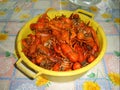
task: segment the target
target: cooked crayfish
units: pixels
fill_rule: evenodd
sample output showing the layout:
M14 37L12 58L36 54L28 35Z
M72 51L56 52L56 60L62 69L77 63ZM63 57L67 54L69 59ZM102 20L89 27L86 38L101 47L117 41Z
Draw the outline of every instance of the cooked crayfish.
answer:
M55 71L64 71L73 70L81 68L90 63L93 62L98 55L99 51L99 43L96 32L95 31L91 26L89 26L90 21L87 23L81 20L80 16L77 14L72 14L68 17L67 17L64 15L59 16L55 16L55 18L51 19L48 17L47 12L40 17L39 17L36 23L31 23L30 26L31 30L35 33L31 34L29 34L28 37L27 37L22 40L23 50L24 54L35 64L46 69L52 70Z

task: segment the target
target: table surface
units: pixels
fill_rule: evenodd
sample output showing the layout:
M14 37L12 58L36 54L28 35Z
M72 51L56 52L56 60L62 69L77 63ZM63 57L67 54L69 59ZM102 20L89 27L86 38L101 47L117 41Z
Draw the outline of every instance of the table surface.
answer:
M120 69L119 70L120 63L120 35L120 14L119 10L120 8L117 8L109 2L112 0L104 0L95 6L92 6L87 8L79 6L76 6L70 3L66 0L0 0L0 90L92 90L94 90L93 89L86 89L84 88L92 87L96 88L95 90L99 90L98 87L101 90L119 90L120 88L120 75L119 77ZM99 63L93 68L84 75L76 80L70 82L66 82L62 83L54 82L40 78L37 80L31 80L22 73L17 69L16 69L14 65L15 63L18 59L16 58L14 53L15 49L15 43L16 37L18 32L24 24L38 14L42 13L49 7L55 8L59 10L63 9L70 10L74 10L80 8L87 10L95 15L94 19L102 26L107 37L107 50L105 54L100 63ZM36 82L38 82L39 86L36 85Z

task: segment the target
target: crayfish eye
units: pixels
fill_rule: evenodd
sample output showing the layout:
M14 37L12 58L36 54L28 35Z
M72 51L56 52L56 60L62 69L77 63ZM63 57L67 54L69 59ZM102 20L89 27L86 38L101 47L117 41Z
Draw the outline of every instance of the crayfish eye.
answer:
M73 19L79 19L79 15L77 14L73 14Z
M70 19L79 19L79 15L77 14L73 14L73 12L69 18Z
M51 34L52 34L52 30L48 30L48 33Z
M30 23L30 28L31 30L35 30L36 28L36 23L32 23L31 25Z

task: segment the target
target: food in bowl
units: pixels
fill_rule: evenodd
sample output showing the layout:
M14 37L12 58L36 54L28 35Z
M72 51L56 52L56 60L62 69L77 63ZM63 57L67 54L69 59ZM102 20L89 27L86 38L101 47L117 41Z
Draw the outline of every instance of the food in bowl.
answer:
M72 13L69 17L64 16L66 15L57 16L51 19L48 17L47 12L38 18L37 22L29 24L31 25L29 26L32 32L27 37L22 39L22 50L28 59L32 62L38 66L49 70L58 71L69 71L78 69L82 68L91 63L96 59L100 51L98 39L96 32L93 28L93 27L88 24L92 23L89 21L86 23L83 21L77 13L76 14Z
M96 57L92 63L90 63L86 62L85 60L86 64L82 63L83 64L81 68L79 69L68 69L64 71L54 71L51 69L47 69L43 68L36 64L32 63L30 59L27 57L23 51L24 47L21 41L31 35L29 34L35 35L35 31L37 30L31 30L30 27L32 23L37 23L38 19L44 15L42 14L38 15L33 18L25 24L19 32L16 39L16 51L19 58L17 62L15 64L17 68L30 78L33 79L37 78L39 76L43 77L51 81L60 82L62 82L71 81L81 77L82 76L88 71L96 65L101 61L104 55L106 50L107 42L105 34L103 29L94 19L94 15L91 13L84 10L78 9L74 11L64 10L62 10L48 9L47 16L49 17L48 20L52 20L53 18L58 17L63 15L68 18L72 15L70 14L78 14L80 18L81 22L82 21L90 27L92 27L97 35L98 41L99 41L98 46L99 47L97 53L98 51L98 55L96 52ZM77 62L79 63L78 60Z

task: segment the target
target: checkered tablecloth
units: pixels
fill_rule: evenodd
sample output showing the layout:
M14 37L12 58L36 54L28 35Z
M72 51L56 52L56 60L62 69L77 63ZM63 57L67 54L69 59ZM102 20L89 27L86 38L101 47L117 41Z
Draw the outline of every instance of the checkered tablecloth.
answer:
M118 7L112 6L110 2L112 0L103 0L98 4L96 6L92 6L87 8L79 6L74 5L68 2L68 0L0 0L0 90L99 90L97 87L98 87L102 90L119 90L120 88L120 68L119 70L120 62L120 8ZM70 10L74 10L80 8L84 9L94 14L95 14L95 18L94 18L102 27L107 37L107 50L105 54L100 63L99 63L93 68L84 75L76 80L69 82L57 83L59 82L46 81L43 85L39 86L36 85L36 80L31 80L17 69L16 69L14 65L17 60L18 60L14 54L15 48L15 43L16 37L18 32L24 24L35 16L41 13L45 12L46 9L51 7L59 10L61 9ZM84 89L86 88L94 86L96 85L96 88L97 89Z

